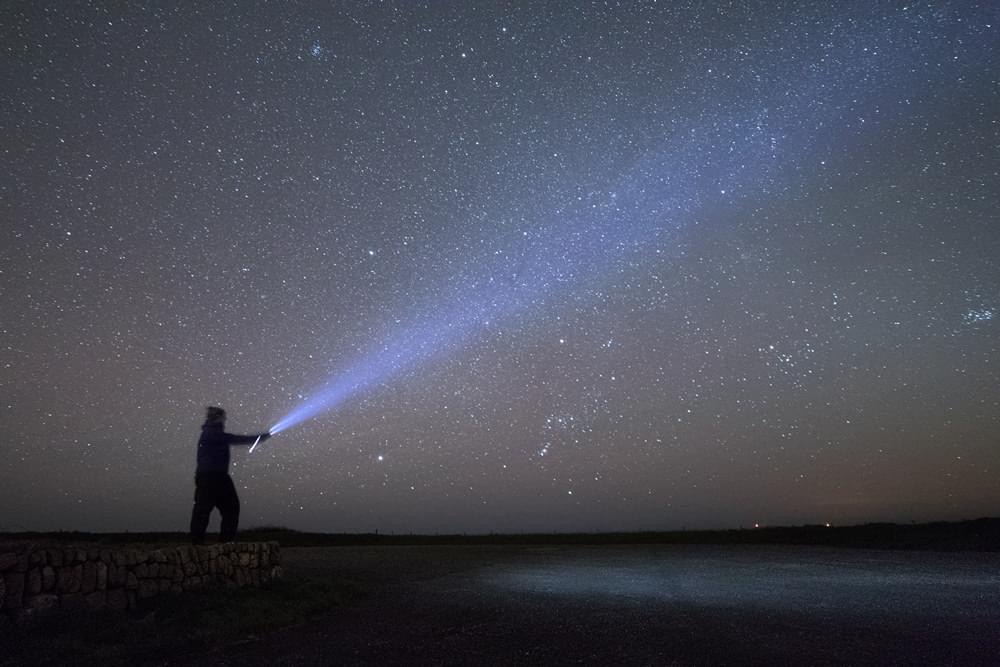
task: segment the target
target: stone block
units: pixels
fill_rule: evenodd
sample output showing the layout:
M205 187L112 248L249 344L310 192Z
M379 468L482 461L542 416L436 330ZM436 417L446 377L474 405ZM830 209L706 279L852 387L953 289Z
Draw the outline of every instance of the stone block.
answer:
M124 589L115 589L107 592L106 605L109 608L117 610L125 610L128 606L128 598Z
M42 590L45 592L51 591L56 585L56 572L51 566L47 565L41 570L42 580Z
M100 551L97 547L87 549L87 561L95 561L99 560L100 556Z
M79 565L64 565L58 570L57 579L57 585L59 593L76 593L80 591L83 569L82 563Z
M59 604L59 596L55 594L47 593L26 598L24 607L32 612L38 612L45 611L56 608Z
M0 573L0 610L5 609L6 585L5 576ZM4 616L0 613L0 617Z
M125 587L127 570L124 566L116 565L109 566L108 579L108 584L109 588L120 588Z
M133 571L138 579L143 579L149 577L148 567L145 563L136 565Z
M247 583L245 574L244 569L240 568L236 570L235 582L236 582L237 586L243 587Z
M171 587L171 583L170 579L164 578L159 578L159 588L160 592L168 592Z
M15 571L24 573L28 571L30 562L30 554L28 553L18 555L17 562L14 567Z
M26 591L28 595L39 595L42 591L42 579L41 570L37 567L36 567L29 570L27 574Z
M115 565L120 567L127 565L127 554L123 551L117 551L112 553L112 558Z
M283 575L283 570L281 566L275 566L271 568L271 578L274 580L280 580Z
M100 559L105 565L109 565L113 562L112 560L111 551L107 549L102 549L100 552Z
M108 572L108 566L103 560L96 563L97 579L97 590L107 590Z
M159 589L157 582L151 579L144 579L139 582L138 595L139 600L154 596L158 593Z
M87 559L87 551L83 549L75 549L75 561L79 563L84 563Z
M250 565L250 554L245 552L239 554L239 566L246 567Z
M11 571L7 571L3 576L5 584L5 590L4 609L10 609L20 608L22 606L25 583L25 573Z
M24 608L32 612L46 611L50 609L54 609L59 606L59 596L54 593L43 593L40 595L34 595L28 598L24 602Z
M63 566L63 554L62 550L54 549L48 549L47 552L47 560L50 565L56 568Z
M129 590L133 590L138 588L138 580L136 576L133 572L127 572L126 577L125 584L125 588Z
M45 550L32 551L29 557L29 566L41 566L45 565L46 558L46 554Z
M56 586L59 593L68 593L71 587L73 572L73 567L64 565L58 568L56 572L57 580Z
M87 562L82 565L81 592L85 594L88 594L96 590L97 586L97 563L88 560Z
M93 610L99 610L105 608L106 604L106 598L107 594L106 591L93 591L85 596L85 602L88 609Z

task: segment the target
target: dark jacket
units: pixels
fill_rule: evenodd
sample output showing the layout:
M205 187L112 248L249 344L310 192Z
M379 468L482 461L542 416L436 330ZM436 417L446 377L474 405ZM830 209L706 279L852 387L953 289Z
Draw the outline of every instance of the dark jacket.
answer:
M234 444L251 444L257 439L257 435L238 435L226 433L221 423L204 424L197 448L197 474L213 472L227 473L230 457L229 445Z

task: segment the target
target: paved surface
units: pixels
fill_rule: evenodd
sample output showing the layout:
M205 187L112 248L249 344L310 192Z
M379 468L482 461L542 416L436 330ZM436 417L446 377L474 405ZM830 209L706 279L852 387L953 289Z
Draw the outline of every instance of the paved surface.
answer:
M622 547L353 547L283 550L287 569L338 571L371 593L354 607L338 609L303 626L285 629L256 641L222 648L197 660L233 665L432 664L656 665L905 664L1000 665L1000 554L891 552L786 547L628 546Z

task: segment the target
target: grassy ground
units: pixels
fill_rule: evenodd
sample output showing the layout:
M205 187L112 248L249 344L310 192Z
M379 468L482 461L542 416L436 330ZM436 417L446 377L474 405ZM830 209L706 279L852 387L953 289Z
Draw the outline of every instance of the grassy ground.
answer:
M288 574L285 579L263 588L221 589L192 592L181 595L164 595L141 602L138 608L128 613L110 611L83 615L50 614L22 627L8 627L0 631L0 665L89 665L146 664L161 662L167 657L201 653L215 646L253 638L275 629L301 623L333 607L345 604L362 594L356 584L311 571Z
M214 647L250 639L282 627L300 624L325 611L361 598L365 587L337 575L321 562L312 566L307 559L293 568L285 567L286 579L261 589L217 590L151 598L129 613L107 612L65 616L51 613L24 627L0 626L0 667L19 665L68 665L162 664L167 657L195 656ZM243 541L277 540L285 547L368 545L554 545L685 544L779 544L943 551L1000 551L1000 518L960 522L906 525L881 524L841 527L809 526L752 530L538 535L349 535L304 533L278 528L261 528L240 533ZM61 544L159 547L185 542L185 536L177 533L105 534L64 532L0 534L0 551Z

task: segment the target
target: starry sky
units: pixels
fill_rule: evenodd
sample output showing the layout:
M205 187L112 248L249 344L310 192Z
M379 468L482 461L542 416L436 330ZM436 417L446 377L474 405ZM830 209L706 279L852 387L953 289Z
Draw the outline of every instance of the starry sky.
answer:
M323 532L601 531L976 518L1000 512L1000 6L992 2L239 2L5 2L0 10L0 155L0 530L186 530L193 493L195 446L207 404L226 407L232 433L288 425L251 455L235 450L231 470L243 503L241 526L278 525Z

